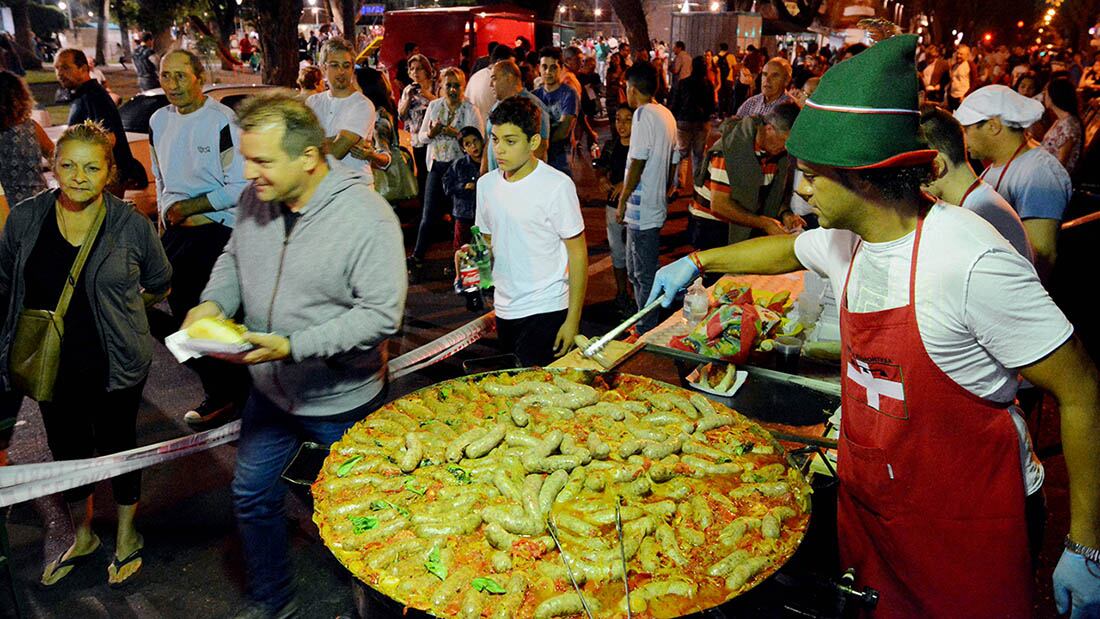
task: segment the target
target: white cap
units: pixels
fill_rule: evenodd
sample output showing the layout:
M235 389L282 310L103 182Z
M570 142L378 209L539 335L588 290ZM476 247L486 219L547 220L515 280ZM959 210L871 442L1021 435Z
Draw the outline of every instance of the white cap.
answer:
M1043 103L1022 95L1003 85L991 85L977 89L965 98L958 109L953 114L962 126L969 126L991 118L998 117L1008 126L1023 128L1029 127L1042 117L1045 109Z

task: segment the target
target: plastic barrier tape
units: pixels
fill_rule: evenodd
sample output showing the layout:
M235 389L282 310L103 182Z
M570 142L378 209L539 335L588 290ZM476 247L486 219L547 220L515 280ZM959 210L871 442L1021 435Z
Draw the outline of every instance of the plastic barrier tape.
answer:
M85 459L0 467L0 508L14 504L96 482L209 449L237 440L240 432L240 420L217 428L110 455ZM391 360L389 367L390 379L396 379L448 358L472 344L495 328L495 315L490 312L441 337Z

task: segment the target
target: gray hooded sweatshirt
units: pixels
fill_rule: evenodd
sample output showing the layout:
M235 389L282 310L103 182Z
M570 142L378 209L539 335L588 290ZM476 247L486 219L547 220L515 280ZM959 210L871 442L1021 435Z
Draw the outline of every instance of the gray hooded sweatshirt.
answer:
M237 206L237 223L223 254L218 259L201 299L213 301L230 317L243 307L245 327L254 332L271 332L290 338L291 358L249 366L255 389L282 409L302 417L338 415L365 404L380 392L386 380L386 338L400 329L407 289L403 242L399 223L387 201L368 187L361 176L331 168L288 232L284 205L260 201L252 184L243 192Z

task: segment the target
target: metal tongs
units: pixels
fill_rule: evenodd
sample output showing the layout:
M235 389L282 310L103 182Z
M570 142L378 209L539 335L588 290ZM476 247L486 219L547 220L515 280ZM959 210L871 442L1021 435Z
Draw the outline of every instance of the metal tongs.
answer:
M651 302L617 326L603 336L583 347L581 355L586 358L592 358L606 367L610 365L607 361L601 354L603 348L611 341L637 322L642 318L656 309L666 297L663 292Z
M549 532L558 550L566 569L567 574L580 600L588 619L594 619L579 585L574 576L569 562L560 543L556 525L552 519L548 518L546 524Z
M621 496L616 496L615 515L616 530L620 549L620 556L622 563L622 576L624 585L627 619L632 619L631 603L630 598L630 590L628 582L627 567L623 537L623 531L620 508Z

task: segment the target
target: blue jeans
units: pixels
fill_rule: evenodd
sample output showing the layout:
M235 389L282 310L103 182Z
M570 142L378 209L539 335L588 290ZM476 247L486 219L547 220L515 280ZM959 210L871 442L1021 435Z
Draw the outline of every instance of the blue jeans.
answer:
M346 413L334 418L313 418L293 415L281 409L253 389L242 412L242 424L232 490L235 512L242 539L250 598L273 611L283 608L294 596L293 582L285 515L286 485L280 475L302 442L308 440L327 446L341 438L345 431L376 408L384 400L386 391L353 412L362 411L361 415Z
M633 287L637 304L639 309L645 306L652 287L659 262L660 228L637 230L628 228L626 243L626 262L628 278ZM639 333L645 333L658 325L658 312L654 311L644 317L637 323Z

